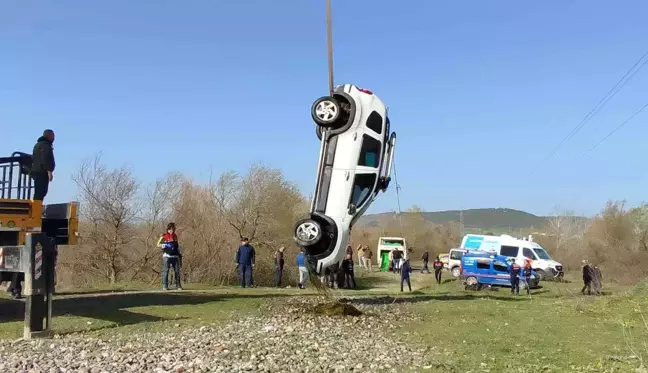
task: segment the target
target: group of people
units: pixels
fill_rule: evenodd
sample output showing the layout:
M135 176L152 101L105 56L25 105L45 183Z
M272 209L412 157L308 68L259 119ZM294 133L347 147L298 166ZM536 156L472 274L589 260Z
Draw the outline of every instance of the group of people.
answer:
M412 271L412 268L410 264L409 258L404 258L402 250L396 249L390 252L390 257L392 261L392 266L394 273L400 274L401 282L400 281L401 288L401 292L404 291L404 284L407 284L409 291L411 291L411 280L410 275ZM442 276L442 272L444 265L438 255L432 265L435 274L435 278L438 284L441 284ZM421 258L423 262L423 265L421 269L421 273L425 272L430 273L429 266L429 253L426 249Z
M582 260L582 277L584 285L581 292L584 296L586 289L588 295L602 295L602 275L600 270L597 265L592 265L588 260Z
M358 264L367 270L372 270L373 266L372 260L373 258L373 252L368 245L362 246L361 244L357 246ZM347 248L347 254L349 253Z
M331 288L338 288L355 289L356 285L354 269L353 250L352 246L348 245L346 249L344 260L341 263L330 266L325 269L323 274L320 278L321 282ZM362 255L364 263L365 253L371 250L367 247L358 246L358 255ZM364 267L369 269L370 263L369 266Z
M520 287L520 280L522 279L525 283L525 287L527 295L530 295L530 282L532 274L532 266L531 261L527 259L524 264L524 266L521 266L514 261L511 263L510 270L511 294L519 295Z
M435 278L438 284L441 284L442 278L442 272L445 264L441 261L438 255L432 265L435 274ZM430 273L428 265L429 261L429 254L427 250L423 254L421 259L423 260L423 266L421 270L422 274L425 270L428 274Z
M176 227L174 223L169 223L166 232L160 236L157 244L163 251L163 269L162 273L163 289L169 290L168 281L169 270L174 269L176 288L182 291L181 280L182 254L176 234ZM355 289L356 285L353 256L354 252L351 245L347 245L344 261L337 265L327 267L319 280L331 288L338 288ZM256 256L254 247L250 245L248 238L244 237L236 253L236 267L239 272L241 287L254 287L253 272ZM530 286L532 271L532 264L530 260L526 260L522 266L513 261L510 266L511 295L520 295L520 282L524 282L527 295L531 295ZM401 292L406 285L411 292L411 280L410 275L412 271L409 258L405 258L401 250L395 249L390 252L390 269L395 273L400 275ZM602 277L600 269L596 265L592 265L587 261L583 259L582 274L584 285L581 292L598 295L602 294L601 287ZM285 262L285 247L282 246L273 253L275 268L275 277L274 286L281 287ZM298 288L305 289L309 274L304 253L300 251L296 256L295 263L298 269L299 277ZM371 261L373 254L368 246L358 246L357 250L358 256L362 258L360 262L364 268L371 270ZM444 265L437 255L432 265L437 283L441 284ZM429 272L429 254L426 250L421 257L423 264L420 273Z

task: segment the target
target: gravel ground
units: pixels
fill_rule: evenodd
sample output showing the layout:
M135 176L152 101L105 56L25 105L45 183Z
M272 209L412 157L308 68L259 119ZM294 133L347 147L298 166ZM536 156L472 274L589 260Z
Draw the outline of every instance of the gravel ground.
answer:
M280 306L272 306L266 316L248 317L219 326L183 327L176 325L165 333L147 333L103 339L73 335L46 340L6 342L0 343L0 372L42 373L67 372L103 373L108 372L292 372L404 372L428 368L434 358L434 350L413 347L405 341L408 335L398 335L398 328L392 323L398 314L399 324L411 321L415 316L401 313L402 307L385 298L357 303L357 308L366 313L359 317L327 317L313 314L310 309L317 300L300 298L290 300ZM346 302L356 303L352 299Z

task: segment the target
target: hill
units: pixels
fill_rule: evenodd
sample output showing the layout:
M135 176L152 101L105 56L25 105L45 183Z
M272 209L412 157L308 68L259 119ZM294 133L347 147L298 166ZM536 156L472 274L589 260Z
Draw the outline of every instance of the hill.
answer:
M548 217L539 216L523 211L505 208L484 208L482 209L473 209L463 210L464 227L467 229L484 230L521 229L533 227L539 229L545 227ZM454 222L460 223L460 210L450 210L448 211L426 212L421 212L425 219L434 223L439 224ZM388 220L393 219L395 213L391 212L367 215L361 218L359 224L366 227L380 227L386 224ZM414 214L409 211L402 214Z

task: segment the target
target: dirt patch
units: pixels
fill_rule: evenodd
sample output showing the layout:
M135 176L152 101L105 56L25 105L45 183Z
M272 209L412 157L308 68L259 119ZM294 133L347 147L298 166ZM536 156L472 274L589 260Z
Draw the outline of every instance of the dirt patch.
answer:
M315 306L313 310L316 314L328 316L361 316L363 313L351 304L347 304L338 302L334 302L332 303L321 303Z

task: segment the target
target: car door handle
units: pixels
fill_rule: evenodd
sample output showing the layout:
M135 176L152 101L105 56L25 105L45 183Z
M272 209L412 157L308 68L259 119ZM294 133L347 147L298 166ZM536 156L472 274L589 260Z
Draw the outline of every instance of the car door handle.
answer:
M348 171L345 172L345 177L348 182L350 176L350 172Z

